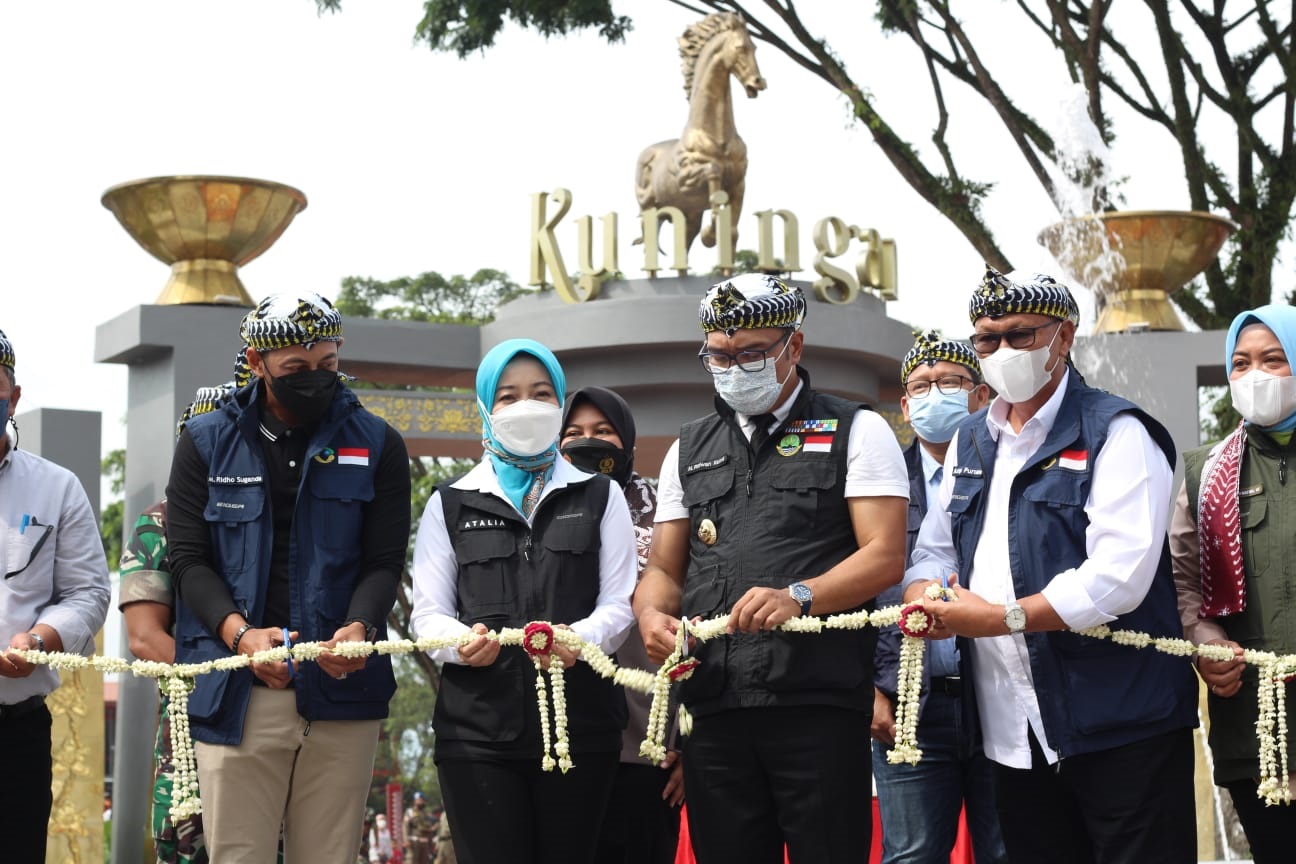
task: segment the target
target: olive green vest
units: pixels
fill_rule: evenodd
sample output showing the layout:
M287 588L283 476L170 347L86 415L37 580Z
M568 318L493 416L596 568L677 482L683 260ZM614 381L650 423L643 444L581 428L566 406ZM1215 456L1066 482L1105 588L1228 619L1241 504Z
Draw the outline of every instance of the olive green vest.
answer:
M1230 638L1245 648L1285 654L1296 652L1296 439L1284 447L1263 433L1250 430L1240 472L1239 503L1246 584L1246 608L1242 612L1218 619ZM1259 776L1256 729L1258 668L1248 665L1243 676L1244 688L1232 698L1208 697L1211 723L1209 739L1214 761L1214 780L1218 784ZM1198 519L1197 506L1202 473L1214 444L1184 453L1188 503L1195 523ZM1287 683L1288 764L1296 767L1296 684Z

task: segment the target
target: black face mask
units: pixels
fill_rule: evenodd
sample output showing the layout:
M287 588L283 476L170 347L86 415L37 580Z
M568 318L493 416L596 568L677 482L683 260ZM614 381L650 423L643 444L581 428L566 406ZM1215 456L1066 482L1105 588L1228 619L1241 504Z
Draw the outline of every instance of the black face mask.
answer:
M338 373L333 370L322 369L301 371L278 377L270 375L267 368L266 376L270 389L282 407L304 425L309 426L319 421L328 411L338 384Z
M560 447L560 452L576 467L588 472L606 474L618 484L623 486L629 481L631 464L629 454L624 450L605 440L596 438L580 438L571 440Z

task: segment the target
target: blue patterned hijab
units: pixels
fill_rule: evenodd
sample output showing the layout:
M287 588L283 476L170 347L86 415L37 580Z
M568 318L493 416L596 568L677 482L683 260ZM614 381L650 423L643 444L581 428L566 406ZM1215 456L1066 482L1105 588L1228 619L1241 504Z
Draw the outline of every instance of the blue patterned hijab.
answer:
M1225 370L1227 375L1231 368L1232 356L1236 347L1241 330L1246 326L1257 323L1262 324L1272 331L1279 341L1290 364L1296 371L1296 307L1285 304L1270 304L1238 314L1234 319L1227 334L1225 353ZM1271 427L1263 427L1270 432L1285 432L1296 430L1296 412Z
M478 409L483 422L483 445L504 493L519 510L529 517L529 509L523 503L529 501L532 507L551 474L557 452L557 437L548 449L534 456L521 457L509 452L495 440L490 423L490 416L500 378L506 366L520 354L528 355L541 363L548 373L560 405L566 400L565 374L555 355L541 343L530 339L511 339L498 344L487 353L479 365L476 377L476 390Z

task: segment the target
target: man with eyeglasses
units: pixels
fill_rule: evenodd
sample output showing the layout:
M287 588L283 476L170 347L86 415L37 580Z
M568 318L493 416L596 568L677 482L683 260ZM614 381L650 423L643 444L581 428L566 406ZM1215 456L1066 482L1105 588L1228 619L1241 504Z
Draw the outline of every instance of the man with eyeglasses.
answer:
M4 570L0 591L0 639L7 637L0 661L0 764L4 765L5 781L0 787L0 831L6 861L44 862L46 855L47 830L52 803L51 716L44 699L59 686L59 674L49 665L32 663L13 651L93 653L95 636L105 621L111 591L106 559L95 516L87 496L76 476L65 468L19 449L15 424L12 438L7 430L22 392L15 379L15 354L11 341L0 331L0 567Z
M682 618L728 616L729 635L690 647L702 663L682 685L681 698L695 720L683 751L692 843L699 862L782 862L785 842L793 862L855 862L868 851L871 830L870 747L866 734L873 702L872 657L876 632L832 630L812 635L770 632L794 617L858 610L902 576L907 483L901 451L886 421L863 405L812 390L808 373L800 367L806 301L800 289L767 275L746 274L718 283L705 294L698 312L706 339L699 356L717 391L716 413L685 425L661 467L653 547L634 601L649 658L660 664L674 649Z
M873 762L882 826L882 864L947 864L957 838L960 812L965 806L977 864L1000 864L1007 861L994 800L992 766L964 721L965 704L958 652L952 639L928 642L922 680L918 736L922 757L918 764L888 764L885 753L894 743L901 633L894 624L880 632L875 660L875 696L872 726ZM975 354L967 343L943 339L935 329L920 333L901 363L901 410L914 432L914 440L904 453L910 482L906 552L911 555L930 499L938 494L949 443L960 423L987 403L990 395ZM901 604L904 590L897 584L877 598L879 607Z
M984 752L995 764L996 795L1006 849L1012 861L1085 862L1196 862L1192 734L1196 721L1196 683L1188 659L1070 633L1099 625L1181 639L1167 538L1175 448L1164 427L1129 401L1088 386L1069 361L1079 311L1068 288L1047 275L1012 280L990 268L970 301L972 340L986 381L999 395L988 407L961 424L951 444L937 501L924 522L905 582L907 599L918 599L933 582L957 573L956 601L923 600L936 621L935 636L959 635L963 686L971 686Z

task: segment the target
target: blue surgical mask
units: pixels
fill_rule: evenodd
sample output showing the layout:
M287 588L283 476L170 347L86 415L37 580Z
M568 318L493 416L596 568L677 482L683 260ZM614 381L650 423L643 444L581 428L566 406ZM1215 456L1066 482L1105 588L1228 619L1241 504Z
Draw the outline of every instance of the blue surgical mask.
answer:
M930 443L937 444L949 442L960 424L969 415L968 400L969 391L961 390L953 394L942 394L937 387L932 387L925 397L916 399L912 397L907 398L910 422L919 438Z

